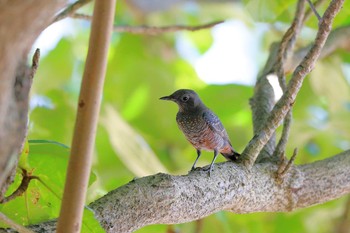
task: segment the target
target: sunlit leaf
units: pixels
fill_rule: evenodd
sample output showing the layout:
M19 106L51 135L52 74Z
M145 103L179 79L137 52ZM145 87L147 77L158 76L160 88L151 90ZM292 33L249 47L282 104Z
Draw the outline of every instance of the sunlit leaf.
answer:
M45 140L34 140L29 142L29 153L27 157L27 165L25 168L30 175L37 177L36 179L32 179L28 188L22 196L17 197L13 200L6 203L0 206L0 210L12 219L19 223L24 225L37 223L46 220L56 218L58 217L64 185L69 155L69 150L67 146L58 142L56 142ZM22 178L22 173L19 169L15 179L15 181L7 192L6 196L12 193L20 185ZM90 183L97 179L92 173Z
M150 147L141 135L137 134L120 116L110 105L105 108L105 113L101 120L102 124L108 132L111 144L114 149L116 154L133 173L138 176L144 176L152 174L159 172L166 172L166 168L161 164L156 156Z

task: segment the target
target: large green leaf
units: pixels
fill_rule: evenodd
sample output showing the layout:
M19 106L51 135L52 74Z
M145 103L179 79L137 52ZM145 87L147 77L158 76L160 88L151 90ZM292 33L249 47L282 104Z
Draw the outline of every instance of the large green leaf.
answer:
M69 148L65 145L58 142L45 140L29 140L28 154L24 154L20 155L27 157L24 169L26 169L29 175L37 177L39 179L32 179L27 190L20 196L0 206L0 210L10 218L19 223L25 225L32 224L58 217L64 186L69 155ZM14 182L7 192L7 196L13 192L20 185L22 178L22 172L19 168ZM96 176L92 173L90 177L90 184L96 180ZM84 220L84 226L89 228L89 221ZM86 218L91 219L91 217Z

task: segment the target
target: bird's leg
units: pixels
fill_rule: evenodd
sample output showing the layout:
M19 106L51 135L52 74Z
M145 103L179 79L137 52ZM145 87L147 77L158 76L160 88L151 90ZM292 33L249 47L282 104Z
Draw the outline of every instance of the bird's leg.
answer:
M209 177L211 174L212 169L213 171L213 166L216 159L218 155L218 150L216 149L214 149L214 157L210 165L209 169L205 169L208 170L209 170Z
M195 168L195 166L198 160L201 155L201 152L198 148L197 151L197 157L191 169L192 172Z

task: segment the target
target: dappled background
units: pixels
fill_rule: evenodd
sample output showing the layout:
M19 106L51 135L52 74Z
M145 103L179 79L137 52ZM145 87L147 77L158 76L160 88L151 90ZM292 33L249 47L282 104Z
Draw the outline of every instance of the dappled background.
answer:
M215 3L188 1L179 1L175 5L165 0L162 6L151 1L134 1L118 1L115 25L138 25L165 26L179 24L194 26L220 20L226 21L212 28L193 32L183 31L158 35L135 35L128 33L113 33L108 60L108 67L97 134L93 170L87 198L90 202L135 178L161 172L182 175L188 172L196 156L195 150L186 140L177 127L175 120L177 106L171 103L159 101L159 97L170 94L181 87L196 90L208 107L218 115L225 126L235 149L241 152L253 135L249 99L252 95L256 78L266 61L271 43L279 40L287 29L294 14L295 1L219 1ZM65 19L53 25L45 31L33 48L40 48L42 53L39 68L34 80L31 94L28 142L23 153L27 156L22 162L22 166L26 166L45 183L35 180L25 195L0 208L23 224L33 223L58 216L60 198L63 192L64 177L74 125L77 101L87 48L90 25L90 21L79 19ZM300 150L295 164L302 164L329 157L350 147L350 54L344 51L340 51L318 62L316 68L305 81L293 109L294 118L287 153L288 158L296 146ZM324 204L291 213L260 213L241 215L225 212L221 212L192 223L169 226L162 225L145 227L137 232L291 232L337 232L346 208L347 197ZM313 40L317 27L316 17L311 16L297 43L298 48L305 46ZM348 1L334 23L334 27L350 24L350 5ZM209 164L213 154L205 151L197 165L202 166ZM88 5L78 12L92 14L92 5ZM226 161L221 156L216 162ZM326 6L320 6L320 14Z

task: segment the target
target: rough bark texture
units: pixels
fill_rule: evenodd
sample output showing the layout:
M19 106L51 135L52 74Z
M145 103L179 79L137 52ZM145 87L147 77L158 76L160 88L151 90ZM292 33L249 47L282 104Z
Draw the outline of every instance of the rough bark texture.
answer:
M0 178L0 196L1 198L8 185L12 182L13 172L17 162L17 157L26 134L28 94L29 90L27 70L26 61L29 50L37 37L46 27L51 21L56 12L61 8L65 0L48 1L44 0L29 0L27 1L13 0L11 1L1 1L0 4L0 68L1 72L0 81L0 154L0 169L1 173Z
M230 162L217 164L210 178L205 170L197 169L187 175L175 176L161 173L134 180L102 197L88 206L95 211L95 216L107 232L131 232L149 224L174 224L192 221L204 217L222 210L230 211L236 213L267 212L287 212L321 203L338 198L350 192L350 149L331 158L304 165L292 167L281 182L274 178L278 167L271 163L263 163L257 164L249 171L243 165ZM29 227L36 232L55 232L55 220L38 225ZM2 230L1 232L14 232L10 230Z
M297 95L307 74L309 74L313 69L317 60L319 57L332 28L332 24L335 17L343 5L344 0L332 0L325 12L319 25L319 29L314 42L307 53L293 73L291 80L290 80L284 93L277 103L276 103L261 127L258 133L255 134L242 153L244 161L247 167L251 168L255 162L260 152L271 138L274 134L276 129L282 122L284 118L290 110L295 101Z
M275 178L278 167L273 161L257 163L249 170L242 164L237 164L229 162L217 164L211 177L204 171L200 169L183 176L173 176L165 174L159 174L138 179L111 192L90 205L95 212L98 219L107 232L130 232L146 225L160 223L178 223L192 221L222 210L231 211L237 213L289 211L325 202L350 193L350 150L325 160L298 166L292 166L285 175L282 181ZM0 167L3 179L7 178L9 173L14 166L15 162L9 163L10 159L17 155L25 134L27 107L27 91L21 91L21 87L28 86L25 79L27 71L23 62L32 43L36 37L53 19L55 14L64 1L53 1L37 0L25 1L13 0L0 2L0 53L2 76L0 76L0 147ZM260 124L265 124L274 104L273 92L266 80L257 82L255 96L252 105L254 121L254 130L257 134L261 129ZM305 73L312 69L316 58L311 60L309 55L294 74L298 79L290 84L290 92L278 107L282 108L293 103L297 92L293 92L301 86ZM326 56L337 48L349 49L349 26L334 31L330 36L320 57ZM315 45L311 45L304 50L297 51L286 66L286 70L294 70L309 50L313 48L309 54L320 53L325 37L318 35L324 39L315 41ZM268 136L265 134L257 135L265 141L271 140L264 149L267 158L273 153L275 142L273 135L274 129L270 127ZM56 228L56 221L51 221L30 227L37 232L54 232ZM266 75L266 71L270 71L276 59L277 47L272 47L272 52L262 75ZM326 17L321 24L320 28L324 27L320 33L328 33L330 29L330 19ZM284 117L270 119L270 124L276 127ZM334 1L330 3L337 7L344 1ZM0 230L0 232L14 232L10 230ZM250 146L255 146L253 138ZM334 11L329 17L334 17ZM256 105L262 108L257 110Z
M130 232L146 225L159 223L172 224L192 221L209 215L222 210L231 211L237 213L264 212L286 212L334 199L350 192L350 150L329 159L305 165L293 167L286 176L283 183L279 183L273 178L278 167L269 163L256 164L250 172L243 166L229 162L217 164L212 176L208 177L206 173L201 171L195 171L186 176L172 176L165 174L159 174L135 180L124 186L113 191L89 206L95 210L97 218L108 232Z

